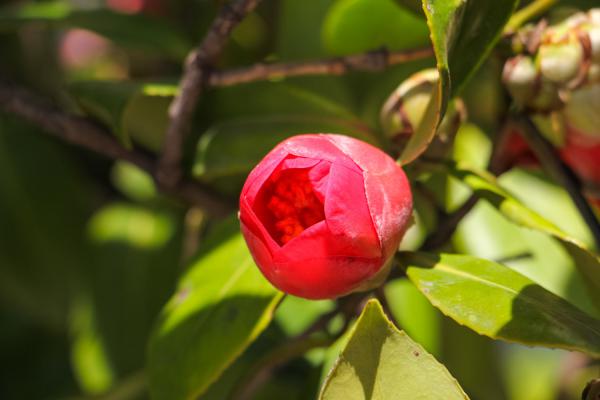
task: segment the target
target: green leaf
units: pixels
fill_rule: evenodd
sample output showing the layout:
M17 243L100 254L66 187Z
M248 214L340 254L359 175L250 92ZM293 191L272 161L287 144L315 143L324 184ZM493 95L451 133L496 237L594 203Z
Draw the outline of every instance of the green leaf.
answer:
M444 399L469 399L444 366L438 362L418 344L411 340L404 332L397 329L384 314L380 304L375 300L370 300L366 305L361 315L351 331L348 342L331 371L322 389L319 399L326 400L368 399L373 400L402 399L439 399L442 392Z
M177 90L176 85L152 83L140 83L128 81L82 81L71 84L70 88L77 101L86 112L106 124L125 145L130 146L132 138L145 147L155 151L160 148L168 121L167 109Z
M451 0L445 1L423 0L424 9L431 34L431 40L433 44L441 77L441 86L445 100L457 93L482 63L493 48L500 37L504 27L518 4L518 0Z
M427 26L423 19L395 4L394 0L342 0L336 2L330 10L324 22L322 31L324 45L330 54L343 55L367 51L383 47L393 50L398 50L423 46L428 43Z
M177 61L183 59L192 46L190 42L179 32L164 22L141 14L124 14L101 8L78 9L65 1L53 1L51 2L28 2L16 7L12 6L0 8L0 31L13 30L30 23L46 23L68 28L76 27L93 31L125 47L140 49L150 52L158 52Z
M149 346L148 365L151 392L154 399L191 399L201 395L220 375L256 338L269 324L276 306L281 299L281 294L266 281L254 263L239 232L238 221L233 219L206 240L204 249L180 282L177 291L165 307L156 327Z
M583 277L590 295L596 306L600 309L600 257L589 249L582 243L568 235L552 223L525 206L497 184L494 177L486 173L458 164L449 166L449 172L455 177L472 189L474 193L490 202L496 208L508 219L512 222L523 227L539 231L551 236L559 241L574 261L577 268Z
M553 294L522 275L500 264L470 256L445 254L437 255L421 253L402 252L399 256L400 263L406 270L407 275L425 296L446 315L478 333L492 338L525 344L582 351L596 356L600 355L600 322L581 311L563 299Z
M446 1L422 0L437 61L437 66L440 76L437 86L434 90L422 121L411 141L400 157L400 161L404 164L411 162L425 150L421 143L429 143L434 135L446 111L449 100L456 95L486 58L499 38L507 21L518 3L518 0L450 0Z

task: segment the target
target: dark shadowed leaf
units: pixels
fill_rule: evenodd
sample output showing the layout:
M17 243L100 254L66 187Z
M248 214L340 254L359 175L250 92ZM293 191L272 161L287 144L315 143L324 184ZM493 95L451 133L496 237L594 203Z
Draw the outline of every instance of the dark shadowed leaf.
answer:
M499 339L525 344L580 351L596 356L600 355L600 322L581 311L563 299L553 294L522 275L500 264L470 256L445 254L437 255L421 253L401 252L399 259L408 276L428 299L446 315L480 334Z
M323 386L319 399L330 400L367 399L371 400L412 399L431 400L440 398L440 392L446 400L469 399L459 385L443 365L438 362L417 343L411 340L404 332L397 329L384 314L380 304L375 300L371 300L366 305L360 317L352 329L347 343L326 380Z
M281 294L265 280L254 263L240 234L237 220L233 219L207 239L204 249L182 279L176 292L165 307L156 327L149 346L148 363L152 398L173 400L195 398L205 391L220 375L256 338L266 327L272 318L275 307L281 299Z

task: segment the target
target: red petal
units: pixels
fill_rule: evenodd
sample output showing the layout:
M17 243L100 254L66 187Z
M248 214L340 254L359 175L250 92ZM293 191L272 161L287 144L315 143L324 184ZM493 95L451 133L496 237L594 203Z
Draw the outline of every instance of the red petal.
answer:
M336 163L332 165L329 176L329 182L327 194L325 198L325 216L330 231L336 238L337 251L344 255L372 258L377 258L382 256L380 240L374 227L367 202L364 187L363 174Z
M384 258L391 256L396 250L399 239L404 233L412 213L412 197L409 183L402 169L395 163L393 159L378 149L368 144L349 137L338 135L326 135L343 152L350 155L354 161L364 172L364 181L366 198L376 231L382 243Z

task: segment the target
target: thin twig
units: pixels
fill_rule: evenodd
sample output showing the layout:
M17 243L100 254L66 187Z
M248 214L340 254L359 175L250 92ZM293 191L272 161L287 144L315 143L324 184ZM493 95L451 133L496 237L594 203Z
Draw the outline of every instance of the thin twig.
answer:
M243 19L249 13L256 7L260 0L234 0L230 3L227 3L215 19L198 48L189 54L186 60L185 70L179 85L179 92L170 105L169 112L170 121L167 130L163 151L161 156L157 173L157 180L166 187L175 187L182 177L181 163L183 155L183 147L185 139L189 130L194 111L207 79L207 73L214 60L222 51L232 31Z
M592 208L584 196L582 183L569 167L564 164L557 155L553 146L541 133L533 122L526 116L520 115L516 117L517 121L522 128L519 131L532 149L546 172L562 186L568 193L591 232L595 241L596 247L600 249L600 222L596 216Z
M313 61L267 64L256 64L249 67L220 71L213 71L208 80L209 86L228 86L256 81L285 78L298 76L319 75L341 75L353 71L364 71L373 72L380 71L390 66L425 58L431 57L434 51L430 48L401 51L389 51L385 49L381 49L360 54Z
M124 148L105 127L89 119L67 113L56 108L28 91L11 84L0 83L0 110L20 117L41 128L49 134L66 142L95 152L111 159L127 161L152 175L154 174L155 161L150 157L140 152ZM232 204L216 195L197 181L189 180L183 180L177 187L166 188L165 192L179 198L189 204L198 206L216 216L224 216L235 210Z

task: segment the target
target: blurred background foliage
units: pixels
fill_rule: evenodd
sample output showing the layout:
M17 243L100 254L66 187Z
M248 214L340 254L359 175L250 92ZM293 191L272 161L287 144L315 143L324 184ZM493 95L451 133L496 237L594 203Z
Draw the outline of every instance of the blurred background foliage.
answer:
M149 175L126 163L110 163L99 156L61 144L39 133L38 129L8 115L0 115L0 398L5 399L125 399L146 398L145 356L151 327L213 222L210 217L158 194ZM122 143L154 153L160 148L167 120L166 109L173 96L184 57L204 33L222 1L213 0L66 0L58 1L5 1L0 8L0 75L48 95L73 112L90 114L113 130ZM337 132L384 145L377 121L382 104L395 87L413 72L435 65L432 58L390 68L378 74L356 73L344 76L307 77L254 83L210 90L202 98L186 148L186 162L191 175L234 199L248 171L271 147L285 137L300 132ZM266 0L235 31L218 66L225 67L244 66L259 60L286 61L352 54L383 47L396 50L427 46L430 42L424 17L411 0ZM578 398L582 385L595 374L583 355L563 351L535 349L493 341L469 331L440 314L407 280L395 280L385 288L397 323L449 368L473 399L545 400ZM569 256L550 238L509 224L496 210L482 202L462 221L450 244L455 251L501 261L596 316ZM452 157L486 167L508 105L500 83L501 55L494 53L464 91L469 122L460 129ZM331 301L311 302L287 296L264 334L221 376L202 398L223 400L266 350L295 336L333 306ZM533 169L514 169L502 176L501 182L532 208L578 239L591 244L591 237L564 190ZM337 352L333 349L313 351L278 370L257 396L263 399L312 399ZM461 186L446 176L433 174L415 187L417 225L404 241L405 248L418 248L426 234L436 228L438 209L453 210L469 196ZM590 0L564 0L561 7L591 7Z

